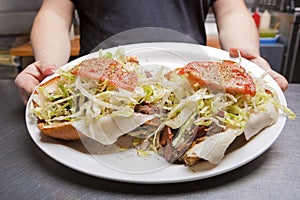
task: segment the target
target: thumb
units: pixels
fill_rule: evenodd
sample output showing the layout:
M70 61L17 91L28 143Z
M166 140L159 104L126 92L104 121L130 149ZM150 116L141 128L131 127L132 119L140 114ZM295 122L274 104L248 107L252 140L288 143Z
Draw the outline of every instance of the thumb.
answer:
M235 47L229 49L229 53L231 57L239 57L239 54L242 55L240 56L250 60L258 56L256 56L252 54L247 52L248 51L244 51Z
M35 65L41 73L43 76L47 76L53 74L57 67L55 62L53 60L47 59L49 60L43 60L37 61Z

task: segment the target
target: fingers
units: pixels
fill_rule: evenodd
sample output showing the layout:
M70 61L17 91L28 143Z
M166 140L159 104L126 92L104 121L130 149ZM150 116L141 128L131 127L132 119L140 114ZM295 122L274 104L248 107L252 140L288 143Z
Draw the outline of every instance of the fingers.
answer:
M267 61L261 57L260 57L250 60L259 66L263 69L267 71L269 71L269 75L273 78L283 91L285 91L288 87L288 82L285 77L280 74L277 72L271 69L271 68Z
M36 62L35 62L30 65L23 70L22 73L27 74L33 77L40 82L41 81L47 76L48 76L54 73L54 71L56 68L56 66L54 62L50 60L41 60Z
M288 87L288 82L285 77L273 70L271 68L267 61L261 57L252 55L251 54L244 51L240 51L241 56L253 62L259 66L266 71L268 71L272 78L273 78L283 91L285 91ZM231 57L238 57L239 51L239 49L237 48L231 48L229 52Z
M46 77L49 75L53 74L53 73L56 68L56 66L54 62L50 60L43 60L32 63L28 66L16 77L15 82L15 83L19 89L19 92L21 96L22 101L26 104L28 100L29 97L34 90L37 85Z
M269 73L277 83L284 92L288 87L288 82L285 77L273 70L272 69Z
M241 50L237 48L230 48L229 51L231 57L239 57L239 52L241 56L245 58L250 60L255 58L256 56L245 51Z
M239 50L236 48L230 48L229 52L231 57L238 57L239 56L238 53Z

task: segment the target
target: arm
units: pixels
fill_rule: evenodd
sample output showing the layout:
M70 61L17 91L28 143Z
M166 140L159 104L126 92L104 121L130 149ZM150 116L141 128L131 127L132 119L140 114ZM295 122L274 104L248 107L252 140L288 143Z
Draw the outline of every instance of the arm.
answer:
M58 67L64 64L68 61L70 54L70 45L69 32L72 21L73 14L74 8L73 3L69 0L45 0L43 3L39 12L35 19L30 38L36 60L53 59Z
M259 35L253 19L252 18L243 0L216 0L213 5L213 9L215 14L219 33L219 37L222 48L230 52L232 56L236 57L238 50L241 52L242 57L252 61L265 70L270 71L269 73L275 80L283 90L287 89L288 85L287 80L283 76L272 70L268 63L260 56L259 45Z
M22 100L26 103L29 96L37 85L47 76L53 73L56 67L63 65L68 61L70 53L70 47L69 30L71 25L74 7L72 2L69 0L44 0L42 5L34 21L30 37L33 50L36 61L28 66L16 77L15 82L19 88Z

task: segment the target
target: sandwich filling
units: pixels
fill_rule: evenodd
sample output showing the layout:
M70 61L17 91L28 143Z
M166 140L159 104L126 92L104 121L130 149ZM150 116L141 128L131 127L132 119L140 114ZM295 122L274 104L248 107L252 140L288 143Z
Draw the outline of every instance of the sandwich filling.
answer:
M280 104L275 92L272 88L267 87L265 82L261 79L252 78L239 63L231 61L201 62L191 62L179 69L171 70L163 66L151 69L145 68L139 64L138 59L133 56L125 56L124 50L120 49L114 54L100 52L99 58L86 59L66 72L61 69L57 71L58 76L39 86L33 95L33 105L32 112L44 127L53 127L65 124L71 125L79 132L85 136L106 145L110 145L116 142L119 137L126 134L139 139L138 151L154 151L161 155L170 162L178 161L190 165L197 163L201 158L215 164L219 163L223 158L227 148L239 135L244 134L246 139L249 140L264 128L276 122L280 111L294 120L295 114L286 107Z

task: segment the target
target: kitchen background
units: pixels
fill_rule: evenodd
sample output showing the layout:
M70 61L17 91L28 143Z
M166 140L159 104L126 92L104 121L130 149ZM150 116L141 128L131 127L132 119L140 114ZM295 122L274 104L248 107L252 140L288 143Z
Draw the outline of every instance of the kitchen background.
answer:
M300 31L299 27L300 21L300 0L244 0L252 15L258 15L261 21L263 14L266 10L270 13L270 21L269 25L270 29L275 28L277 31L275 35L266 37L262 34L260 46L262 56L269 62L273 69L281 73L287 78L289 82L300 82ZM26 66L33 61L32 52L30 45L29 36L33 20L41 4L42 0L0 0L0 79L12 79ZM207 18L206 23L208 42L209 46L220 48L215 20L211 11ZM74 24L70 33L70 38L72 45L71 55L75 57L78 53L79 47L78 39L79 35L78 29L78 25L75 12Z

